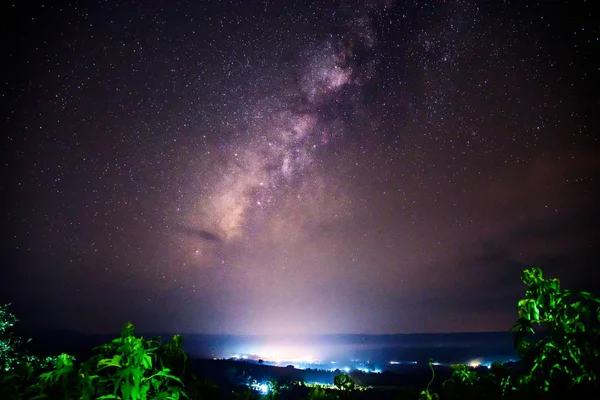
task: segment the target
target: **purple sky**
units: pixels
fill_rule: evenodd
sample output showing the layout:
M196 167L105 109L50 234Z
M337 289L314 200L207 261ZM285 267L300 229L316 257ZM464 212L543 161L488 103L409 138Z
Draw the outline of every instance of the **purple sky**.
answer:
M533 5L528 2L437 1L412 3L387 1L144 2L74 3L6 6L0 108L3 136L3 268L0 274L0 301L9 302L25 326L78 329L88 332L115 332L129 319L141 330L239 334L392 333L507 330L516 321L516 303L525 290L519 279L522 269L536 264L571 288L597 290L600 235L597 186L600 173L597 138L599 29L586 3Z

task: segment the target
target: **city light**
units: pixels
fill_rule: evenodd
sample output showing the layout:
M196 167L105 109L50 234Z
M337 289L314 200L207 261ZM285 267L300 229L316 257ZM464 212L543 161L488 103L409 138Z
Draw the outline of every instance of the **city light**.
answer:
M269 387L268 385L263 383L258 386L258 389L261 394L267 394L269 391Z
M254 390L258 391L260 394L265 395L269 393L270 389L270 385L267 383L262 382L260 383L256 382L250 385L250 387Z

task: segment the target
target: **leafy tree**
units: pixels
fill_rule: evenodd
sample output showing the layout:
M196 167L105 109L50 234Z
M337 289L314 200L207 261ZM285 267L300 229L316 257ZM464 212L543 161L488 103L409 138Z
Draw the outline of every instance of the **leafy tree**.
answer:
M339 374L334 377L334 384L338 389L342 390L346 390L350 391L355 389L355 383L351 376L347 374L343 373Z
M19 320L11 313L7 311L9 304L0 306L0 370L8 372L14 369L16 365L22 361L18 350L23 346L23 340L15 335L14 326Z
M478 381L479 377L474 369L462 364L455 364L451 366L452 372L452 376L441 384L448 398L453 399L461 399L466 397L473 392L473 388Z
M17 317L8 311L9 303L4 305L0 305L0 372L13 372L18 365L30 363L32 367L45 367L50 365L54 359L53 357L47 357L43 359L29 353L26 348L26 344L32 339L26 341L15 334L14 327L19 321Z
M40 358L29 353L26 348L26 344L31 340L26 341L17 335L14 330L14 326L18 323L18 318L7 310L11 303L0 306L0 398L20 398L26 391L30 391L31 386L34 384L38 374L54 362L55 357Z
M26 392L31 392L31 386L36 382L38 370L31 362L29 362L19 364L8 372L6 371L0 371L0 399L23 399Z
M32 399L39 399L48 397L48 392L52 392L52 388L59 388L53 392L62 392L64 399L72 399L74 394L72 392L71 387L73 383L74 373L76 372L75 359L73 356L63 353L56 358L53 369L40 375L36 384L31 387L40 393Z
M471 368L466 365L462 364L456 364L451 366L452 372L452 378L454 381L466 386L473 386L477 382L479 378L476 371L472 368Z
M534 385L548 392L553 386L570 387L574 385L596 383L599 370L600 348L599 343L600 300L587 292L566 290L562 289L558 279L545 279L539 267L524 270L521 280L527 287L524 298L518 302L519 319L511 331L516 331L515 344L527 369L527 373L521 379L520 383ZM544 334L539 340L528 340L527 335L536 332L535 328L541 329Z
M447 399L484 399L500 398L508 394L507 388L510 382L510 370L500 362L494 362L490 369L473 367L462 364L456 364L451 366L452 374L450 378L443 382L442 387L443 389L442 398Z

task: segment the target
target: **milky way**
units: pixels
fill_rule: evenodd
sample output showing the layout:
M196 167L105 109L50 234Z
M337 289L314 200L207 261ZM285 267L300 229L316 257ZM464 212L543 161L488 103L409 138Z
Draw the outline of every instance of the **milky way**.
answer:
M199 207L201 214L199 218L192 214L190 225L208 224L225 241L249 234L251 220L263 217L280 199L292 195L297 201L317 195L320 187L314 165L321 147L328 145L331 140L343 140L344 120L369 76L352 62L358 49L370 49L376 44L368 17L362 16L349 21L343 34L330 34L321 42L316 42L300 54L284 83L263 99L239 104L240 111L245 117L245 127L233 131L234 138L225 145L223 171L212 182L206 202Z
M509 329L515 317L515 304L522 292L519 277L521 269L536 263L574 287L592 290L600 285L591 268L598 260L597 159L597 62L599 33L588 5L506 3L496 5L473 0L421 2L368 1L158 2L151 4L81 4L8 7L7 37L20 38L2 44L5 60L0 107L6 140L3 149L7 172L4 253L8 265L2 273L2 301L12 301L27 325L113 332L128 318L145 330L221 333L391 333Z

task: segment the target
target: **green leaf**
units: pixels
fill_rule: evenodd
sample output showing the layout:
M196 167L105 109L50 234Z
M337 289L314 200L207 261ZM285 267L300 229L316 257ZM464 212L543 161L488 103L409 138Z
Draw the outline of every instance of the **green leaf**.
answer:
M100 360L97 364L97 367L101 368L112 367L116 367L120 368L121 366L121 355L116 354L118 355L116 355L109 359L104 359Z

